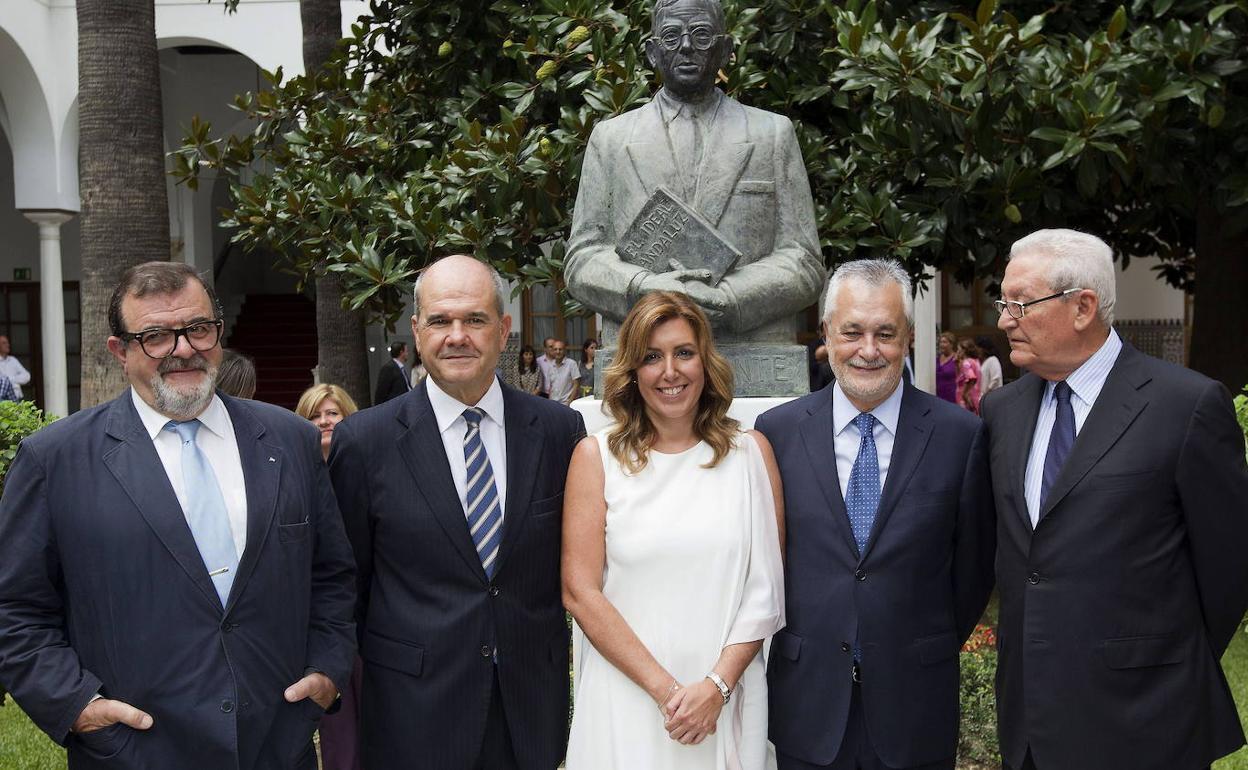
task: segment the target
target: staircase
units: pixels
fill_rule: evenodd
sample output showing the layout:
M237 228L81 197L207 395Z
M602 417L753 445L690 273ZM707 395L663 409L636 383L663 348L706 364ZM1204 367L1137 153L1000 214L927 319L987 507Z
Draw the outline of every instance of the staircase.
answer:
M228 334L226 347L253 357L257 372L257 388L255 399L294 410L302 391L313 384L312 369L317 364L317 337L315 303L302 295L250 294L245 297L238 317Z

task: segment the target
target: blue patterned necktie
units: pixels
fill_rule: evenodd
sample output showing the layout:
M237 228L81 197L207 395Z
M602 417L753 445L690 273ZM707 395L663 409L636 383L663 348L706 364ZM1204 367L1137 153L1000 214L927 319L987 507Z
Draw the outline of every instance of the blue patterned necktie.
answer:
M467 470L467 519L472 539L487 577L492 579L496 563L501 537L502 513L491 464L480 435L480 424L485 412L476 407L464 410L463 416L468 425L464 440L464 453Z
M1041 509L1045 506L1051 489L1065 463L1075 440L1075 420L1071 398L1072 392L1070 386L1063 380L1055 385L1054 394L1057 403L1056 410L1056 419L1052 429L1043 468L1042 486L1040 499Z
M186 503L186 518L204 564L216 589L223 607L226 605L236 571L239 558L230 527L227 509L218 481L207 459L196 443L196 436L201 424L198 419L185 422L171 421L164 428L177 434L181 441L181 464Z
M845 502L852 530L860 555L864 552L875 518L881 495L878 458L873 432L876 420L871 413L860 413L854 420L861 437L859 450L847 485Z

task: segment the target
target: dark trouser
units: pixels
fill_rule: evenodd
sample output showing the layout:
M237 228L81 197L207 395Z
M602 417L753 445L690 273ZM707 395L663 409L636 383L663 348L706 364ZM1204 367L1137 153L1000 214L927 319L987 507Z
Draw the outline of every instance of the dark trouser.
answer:
M1038 770L1037 766L1033 760L1030 747L1025 755L1023 763L1019 768L1015 769L1008 765L1005 765L1005 770ZM1210 770L1208 767L1203 770Z
M351 678L342 691L340 708L338 712L322 718L319 729L322 766L324 770L362 770L363 766L360 742L359 716L362 673L362 662L357 656Z
M476 766L476 770L520 770L515 756L510 733L506 721L498 675L495 667L493 688L481 753Z
M778 770L954 770L954 758L916 767L894 768L884 763L876 754L871 742L863 709L860 686L854 684L844 738L835 760L830 765L814 765L777 752Z

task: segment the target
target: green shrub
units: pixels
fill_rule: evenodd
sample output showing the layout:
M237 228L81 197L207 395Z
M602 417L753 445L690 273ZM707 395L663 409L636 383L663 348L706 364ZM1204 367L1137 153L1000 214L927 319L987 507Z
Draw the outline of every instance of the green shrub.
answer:
M1248 456L1248 386L1245 386L1243 393L1234 398L1234 405L1236 416L1242 431L1245 435L1246 447L1246 456Z
M960 693L961 716L958 749L958 768L1000 768L997 738L994 684L997 661L995 630L991 627L982 625L977 627L965 646L960 657L961 682Z
M3 488L3 483L9 467L16 454L18 446L22 439L54 421L58 417L46 415L30 401L0 401L0 492Z

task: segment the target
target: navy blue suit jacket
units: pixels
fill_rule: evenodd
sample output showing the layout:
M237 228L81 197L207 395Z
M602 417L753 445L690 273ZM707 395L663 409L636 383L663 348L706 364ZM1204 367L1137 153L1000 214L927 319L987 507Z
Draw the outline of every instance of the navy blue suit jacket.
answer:
M984 610L993 583L994 518L985 431L976 416L905 384L889 470L873 528L864 553L859 555L840 490L833 441L832 385L766 412L755 425L773 445L784 486L786 530L786 628L774 636L769 663L770 737L780 752L815 765L829 764L836 758L845 731L851 696L851 670L855 640L861 650L862 686L867 725L875 751L891 767L907 767L940 761L955 754L959 713L958 652Z
M313 425L273 405L222 397L233 423L245 480L248 511L247 544L224 611L205 568L172 487L127 390L117 399L58 421L24 440L8 473L0 509L0 680L40 728L67 747L70 770L105 768L198 770L316 768L311 738L321 711L311 700L286 704L283 691L312 668L323 672L341 687L348 679L354 653L352 560ZM153 715L152 728L139 732L120 724L80 736L68 730L96 692L126 702Z
M503 386L507 484L502 540L493 581L487 578L471 539L424 381L410 393L351 416L336 427L330 456L331 474L359 566L359 608L357 617L364 668L362 715L365 762L369 769L463 770L475 766L482 743L496 668L517 762L526 770L553 770L565 755L568 718L568 627L561 602L560 557L563 492L570 455L585 429L580 415L564 406Z

